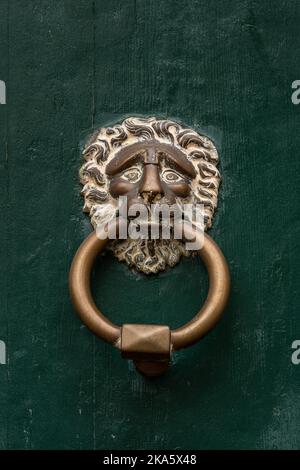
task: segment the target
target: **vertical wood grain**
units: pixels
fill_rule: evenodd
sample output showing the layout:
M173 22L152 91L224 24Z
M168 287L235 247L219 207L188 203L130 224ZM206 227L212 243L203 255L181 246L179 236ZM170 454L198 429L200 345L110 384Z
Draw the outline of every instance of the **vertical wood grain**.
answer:
M0 448L21 449L115 449L193 449L298 448L300 439L299 416L300 369L290 363L290 344L300 337L299 304L299 143L300 107L291 105L291 82L299 78L299 2L280 0L275 7L266 0L166 0L159 2L152 0L42 0L9 0L0 4L0 78L8 81L8 104L0 107L1 183L1 255L0 338L8 342L9 366L0 366ZM222 248L228 260L233 280L231 300L220 325L197 346L175 354L174 365L166 376L152 381L143 379L111 347L94 338L78 320L70 303L67 283L69 267L76 248L91 230L89 219L83 213L77 174L80 163L80 147L94 127L105 125L132 114L167 116L209 133L220 150L222 181L219 204L211 235ZM184 260L178 267L150 279L132 272L107 255L100 258L93 280L94 295L100 307L116 322L141 321L169 323L173 328L188 320L205 300L207 277L199 260Z

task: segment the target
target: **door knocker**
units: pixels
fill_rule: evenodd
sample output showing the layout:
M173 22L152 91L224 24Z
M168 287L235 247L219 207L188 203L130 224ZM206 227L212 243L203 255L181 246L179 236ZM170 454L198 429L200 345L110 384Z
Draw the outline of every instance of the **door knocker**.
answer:
M172 351L190 346L207 334L218 322L226 305L230 288L230 275L225 258L216 244L205 232L211 225L217 202L220 174L217 168L218 154L214 145L208 137L200 134L173 121L131 117L116 125L101 129L93 135L83 152L85 162L80 170L80 180L83 185L84 209L90 216L94 231L84 240L74 257L70 272L70 288L72 301L81 319L93 333L121 350L123 357L133 360L138 371L147 376L160 375L168 368ZM165 325L141 324L124 324L120 326L114 324L100 312L93 300L90 288L90 276L96 256L104 249L109 249L118 260L127 263L128 267L146 274L154 274L176 265L182 256L199 255L207 268L209 279L209 292L204 305L190 322L174 330Z

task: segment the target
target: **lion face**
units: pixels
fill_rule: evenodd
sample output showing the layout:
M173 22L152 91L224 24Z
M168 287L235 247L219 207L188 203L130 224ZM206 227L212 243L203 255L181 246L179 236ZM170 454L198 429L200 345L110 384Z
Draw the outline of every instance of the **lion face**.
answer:
M203 208L204 225L205 229L211 227L213 214L216 207L220 175L217 169L218 155L215 146L206 136L200 135L191 129L184 128L175 122L167 120L129 118L116 126L100 129L92 138L83 153L86 162L80 170L80 180L83 185L84 211L89 213L94 229L108 222L117 215L119 196L126 197L128 213L135 203L150 209L150 204L167 205L201 204ZM177 264L182 255L188 256L189 254L180 240L144 239L134 240L130 239L110 242L109 248L119 260L124 261L130 266L147 274L154 273Z

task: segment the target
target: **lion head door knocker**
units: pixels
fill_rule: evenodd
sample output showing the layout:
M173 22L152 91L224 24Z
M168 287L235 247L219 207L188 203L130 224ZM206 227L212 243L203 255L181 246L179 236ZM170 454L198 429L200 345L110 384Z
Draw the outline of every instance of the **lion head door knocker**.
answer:
M93 135L83 152L85 162L80 170L80 180L83 185L84 211L89 213L94 230L84 241L74 257L70 273L70 286L72 301L81 319L93 333L121 350L123 357L133 360L138 371L147 376L161 375L168 367L172 351L187 347L198 341L215 326L222 314L228 298L230 285L230 276L225 258L216 244L204 231L212 226L212 220L217 201L220 179L217 150L209 138L173 121L131 117L116 125L101 129ZM142 324L126 324L119 326L112 323L97 308L92 297L90 287L90 276L95 258L104 248L108 248L118 260L125 262L131 268L146 274L154 274L176 265L182 256L199 254L209 273L209 290L207 298L203 306L193 319L186 324L174 330L164 325Z

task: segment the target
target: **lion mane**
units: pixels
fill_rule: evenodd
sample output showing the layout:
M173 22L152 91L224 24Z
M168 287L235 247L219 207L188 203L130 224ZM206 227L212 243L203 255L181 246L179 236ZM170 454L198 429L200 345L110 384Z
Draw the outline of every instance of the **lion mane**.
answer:
M200 134L171 120L160 120L153 117L148 118L130 117L115 125L101 128L92 135L83 151L83 157L85 161L79 172L80 181L83 186L82 193L84 200L83 211L90 215L92 225L96 229L99 223L112 218L114 214L115 200L109 192L109 180L105 171L106 165L112 160L119 149L133 144L137 142L145 142L149 140L155 140L162 143L172 145L180 149L195 168L196 176L191 183L193 203L201 203L204 211L204 230L211 228L214 212L217 206L220 174L217 168L219 159L217 150L212 141L206 136ZM177 263L181 255L189 256L181 247L174 259L170 254L170 248L174 249L174 239L170 246L164 242L160 247L160 251L166 249L166 259L149 270L135 266L139 270L146 272L156 272L163 269L168 265L172 266ZM124 256L124 241L120 244L112 243L112 250L118 259L125 261L130 265L136 264L129 255L129 251L127 245L128 258Z

